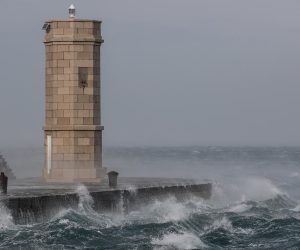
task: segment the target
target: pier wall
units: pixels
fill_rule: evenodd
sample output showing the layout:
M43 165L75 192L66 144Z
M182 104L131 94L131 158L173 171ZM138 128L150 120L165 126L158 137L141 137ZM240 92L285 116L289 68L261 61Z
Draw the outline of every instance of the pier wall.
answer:
M117 212L121 209L126 212L137 207L142 204L146 204L157 199L164 199L169 196L174 196L179 200L186 199L192 195L206 199L210 199L212 188L212 186L209 182L208 184L182 185L177 186L140 188L133 190L115 190L91 192L89 194L93 201L93 209L96 211L104 211ZM86 196L76 193L67 193L69 194L57 195L49 195L30 197L7 197L2 200L10 211L15 223L20 224L24 224L44 221L50 219L63 209L78 209L78 206Z

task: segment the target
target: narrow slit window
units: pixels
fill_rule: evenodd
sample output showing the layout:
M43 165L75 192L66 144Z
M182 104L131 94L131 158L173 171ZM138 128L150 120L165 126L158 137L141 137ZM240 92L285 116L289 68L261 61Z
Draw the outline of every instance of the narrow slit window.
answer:
M78 76L79 82L79 87L84 89L85 88L88 86L88 68L86 67L80 67L78 68L79 78Z

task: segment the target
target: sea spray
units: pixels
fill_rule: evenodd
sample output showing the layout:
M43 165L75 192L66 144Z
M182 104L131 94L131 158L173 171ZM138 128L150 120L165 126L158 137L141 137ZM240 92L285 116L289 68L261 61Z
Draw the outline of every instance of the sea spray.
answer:
M296 212L300 212L300 204L297 205L297 206L289 210Z
M287 195L270 180L266 178L252 176L254 177L242 177L238 179L233 179L227 180L223 183L219 182L214 182L213 187L212 196L209 202L217 207L223 207L244 202L248 200L257 201L261 201L265 200L272 199L279 195Z
M78 211L69 210L69 212L73 213L77 213L80 217L84 216L87 220L88 218L88 224L90 220L91 221L93 225L93 226L110 227L116 224L112 218L111 220L110 216L108 216L105 214L96 212L93 207L94 203L94 201L88 190L86 186L82 184L81 184L77 186L76 191L77 194L79 198L78 209Z
M247 211L252 208L252 205L244 203L236 203L238 204L234 204L227 209L226 210L226 211L231 212L238 213L242 213Z
M190 249L200 249L208 247L202 242L200 238L193 234L188 232L181 232L179 233L168 233L164 234L161 238L156 238L152 239L151 243L155 246L157 246L154 248L158 250L177 249L187 250Z
M122 215L120 216L124 216L125 212L124 196L124 192L123 189L120 193L120 198L118 204L117 202L116 212L120 214Z
M122 155L118 149L111 159L118 161L120 166L134 174L143 167L148 170L147 174L161 174L162 169L167 165L172 166L173 171L166 170L166 174L184 174L189 173L193 176L206 176L209 172L212 178L218 181L218 186L213 185L214 189L212 200L203 201L188 197L188 201L179 201L174 198L142 204L122 216L118 213L99 213L92 210L84 210L85 205L61 212L57 218L42 223L23 226L17 225L0 230L0 249L122 249L198 249L202 248L201 242L206 245L206 249L299 249L300 243L300 209L298 205L300 200L300 187L298 173L292 177L288 174L299 172L300 162L300 148L258 148L248 147L222 148L194 147L198 152L192 159L189 147L178 150L169 147L149 150L143 149L143 153L138 149L127 148ZM280 152L288 150L288 155L286 159L279 159ZM295 205L291 206L284 193L293 198ZM182 209L188 210L181 214ZM168 210L172 215L166 215ZM236 166L240 166L238 173ZM171 211L178 208L178 212ZM148 161L143 161L146 156Z
M3 230L12 227L14 225L12 216L9 210L3 202L4 201L0 201L0 230Z
M245 197L246 200L251 200L260 201L269 199L274 198L278 195L282 195L283 193L272 181L266 178L248 178L243 180L244 185L240 186L241 195L242 193L241 198Z
M174 196L170 196L162 200L154 200L147 204L142 204L134 210L125 215L125 218L130 221L136 221L136 223L163 223L174 222L183 220L187 219L192 214L196 212L204 212L209 209L209 205L208 205L201 199L197 197L191 197L185 201L178 201Z
M86 186L82 184L81 184L77 186L76 190L77 196L78 194L79 200L78 207L79 211L84 212L89 211L87 212L93 211L93 209L94 201L89 192Z
M200 199L190 198L185 201L178 201L174 196L164 200L157 200L146 204L142 204L135 210L122 215L118 213L97 213L92 208L92 204L87 191L84 187L79 187L78 195L82 197L80 206L76 209L67 209L57 218L41 224L35 224L25 227L19 226L14 230L7 229L2 232L2 241L0 249L10 249L12 240L16 249L62 249L66 248L75 249L87 248L93 249L198 249L247 248L251 248L252 244L264 246L276 246L275 242L283 240L290 237L295 243L300 227L300 221L290 216L287 228L287 219L278 219L275 215L272 207L270 211L267 202L262 214L260 209L254 209L251 216L238 212L227 212L227 207L215 208ZM249 201L254 207L259 206L262 202ZM267 232L272 229L274 236L261 233ZM276 213L289 213L279 208ZM291 243L280 243L287 247ZM290 211L291 216L298 212ZM238 206L237 203L231 206Z
M204 231L211 231L222 228L223 229L227 231L231 232L233 231L233 227L231 221L225 216L224 216L219 219L214 220L212 224L209 226L204 228Z
M125 188L125 190L129 191L131 195L136 195L137 193L137 187L133 185L127 185Z

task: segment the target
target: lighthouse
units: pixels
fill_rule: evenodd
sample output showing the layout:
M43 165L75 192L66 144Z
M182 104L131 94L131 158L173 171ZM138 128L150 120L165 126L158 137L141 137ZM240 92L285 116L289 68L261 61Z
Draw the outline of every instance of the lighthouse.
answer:
M44 43L45 45L45 119L44 132L45 164L43 170L43 176L46 182L100 182L106 172L102 165L102 136L103 126L101 126L100 87L100 48L103 41L101 34L101 21L95 20L77 19L76 16L75 8L72 4L69 9L69 18L65 20L49 20L42 26L45 33Z

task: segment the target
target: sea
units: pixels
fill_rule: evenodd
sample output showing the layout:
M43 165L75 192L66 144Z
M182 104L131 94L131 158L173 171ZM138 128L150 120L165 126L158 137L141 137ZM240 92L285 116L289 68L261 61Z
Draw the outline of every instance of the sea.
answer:
M110 169L118 171L123 177L186 178L204 182L208 180L213 183L212 199L205 200L194 196L180 202L170 195L163 200L155 200L148 204L143 204L131 211L126 212L121 209L115 212L98 212L93 209L93 200L81 184L77 191L82 198L77 209L64 209L44 222L24 225L14 224L9 210L0 203L0 249L123 249L160 249L164 250L173 249L300 249L300 147L234 147L191 146L187 147L113 147L105 148L103 154L104 165ZM17 177L28 177L40 174L43 154L43 149L4 149L0 152L6 157Z

